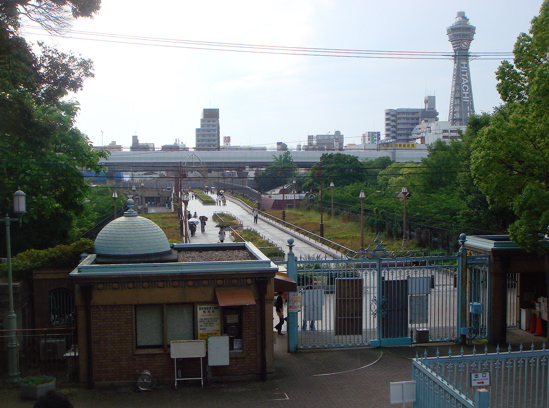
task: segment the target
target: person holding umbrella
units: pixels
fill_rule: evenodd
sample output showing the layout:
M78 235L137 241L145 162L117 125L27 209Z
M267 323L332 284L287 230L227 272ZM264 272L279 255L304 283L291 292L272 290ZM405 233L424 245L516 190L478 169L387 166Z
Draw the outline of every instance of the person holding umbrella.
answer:
M203 215L199 217L200 222L201 226L201 232L204 233L205 231L206 222L208 221L208 217L207 217Z
M196 225L192 220L187 224L189 224L189 228L191 235L191 237L194 237L195 235L196 229Z
M224 242L226 234L226 232L223 225L220 225L220 229L218 234L219 240L222 244Z

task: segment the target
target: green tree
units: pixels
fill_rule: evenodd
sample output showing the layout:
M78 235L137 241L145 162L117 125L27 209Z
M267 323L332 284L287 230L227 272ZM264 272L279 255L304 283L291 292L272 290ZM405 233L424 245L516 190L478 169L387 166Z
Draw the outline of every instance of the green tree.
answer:
M62 0L28 1L1 2L0 7L0 149L2 153L0 160L0 190L3 194L0 198L0 210L9 211L12 194L19 186L27 195L27 222L22 230L12 234L14 251L32 247L42 248L67 241L72 223L82 212L89 188L80 170L85 169L100 171L99 159L107 156L105 151L94 151L87 137L73 126L78 110L77 102L63 99L71 92L76 92L82 88L85 79L93 76L91 61L42 46L39 55L35 55L30 46L18 33L19 19L23 15L51 29L59 27L58 23L72 16L91 16L99 7L100 2L96 0ZM0 252L5 246L0 241ZM0 240L6 239L2 233Z
M322 182L326 188L332 181L338 187L343 187L358 182L365 182L367 172L365 166L356 156L340 153L323 153L319 162L315 164L312 168L306 175L306 180L303 187L307 189L312 188L316 189L320 188Z
M363 164L366 170L365 179L366 184L373 186L378 186L378 177L379 173L385 169L393 163L391 159L387 156L379 157L371 160L367 160L363 162Z
M457 188L460 197L464 204L461 208L458 223L461 225L478 228L488 231L493 234L501 234L506 233L508 227L516 218L511 210L507 208L495 208L490 207L487 198L475 183L470 169L471 161L471 147L477 137L480 130L489 125L492 114L487 113L483 113L478 115L470 115L467 129L463 137L462 147L458 152L461 161L470 171L460 171L457 175Z
M256 183L261 191L266 191L287 184L296 178L297 170L297 166L294 162L292 157L291 152L287 151L278 156L273 155L273 162L263 171L258 174L255 178Z
M474 181L486 196L491 207L512 210L517 218L509 227L511 238L528 250L546 250L539 242L540 234L546 234L549 222L549 119L547 112L549 105L549 22L549 2L545 0L542 4L539 15L533 19L529 34L520 33L514 48L514 64L505 60L497 70L498 90L504 104L496 110L490 119L489 125L481 129L472 146L471 163Z

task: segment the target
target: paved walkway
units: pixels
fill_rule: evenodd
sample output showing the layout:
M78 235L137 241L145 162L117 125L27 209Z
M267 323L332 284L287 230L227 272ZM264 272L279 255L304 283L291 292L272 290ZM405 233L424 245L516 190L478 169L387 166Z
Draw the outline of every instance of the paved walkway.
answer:
M294 246L293 250L297 257L306 258L315 258L319 257L323 258L326 256L330 259L333 257L339 258L340 254L330 248L325 246L282 227L266 219L260 215L257 224L254 223L250 208L238 200L228 197L225 206L211 205L204 205L197 199L189 201L188 209L193 215L195 211L198 216L204 215L209 218L206 228L205 233L200 233L200 226L198 226L195 236L191 238L191 243L219 243L218 234L219 229L215 227L216 223L212 219L214 212L228 212L237 218L242 222L244 227L250 227L256 230L258 233L272 241L275 245L279 247L286 253L288 252L288 238L294 238ZM211 195L213 199L216 196Z

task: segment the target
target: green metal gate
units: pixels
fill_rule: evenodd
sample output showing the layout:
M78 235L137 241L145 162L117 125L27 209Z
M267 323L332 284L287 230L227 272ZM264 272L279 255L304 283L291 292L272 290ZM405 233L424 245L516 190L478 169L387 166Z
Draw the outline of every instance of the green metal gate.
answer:
M481 306L471 312L469 303L486 304L488 297L488 258L484 256L465 256L464 246L456 256L437 256L423 257L401 256L397 253L388 253L379 248L374 252L366 254L363 259L341 260L295 260L291 252L288 261L288 272L292 275L292 262L295 266L295 275L301 300L300 311L289 313L289 332L297 349L326 348L368 346L381 347L433 341L453 341L464 335L477 338L485 338L487 333L487 312Z

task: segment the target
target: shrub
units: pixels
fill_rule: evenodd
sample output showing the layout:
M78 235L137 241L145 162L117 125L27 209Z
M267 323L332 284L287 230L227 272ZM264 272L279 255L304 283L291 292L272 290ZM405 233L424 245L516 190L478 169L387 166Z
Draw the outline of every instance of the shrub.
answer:
M42 268L60 268L75 267L79 262L82 253L92 253L94 250L94 241L82 238L69 245L59 245L55 247L42 250L31 249L23 252L14 257L12 261L12 271L14 276L18 278L30 278L33 269ZM3 263L0 267L0 276L7 276L7 265Z
M55 381L55 377L50 376L36 375L34 376L27 376L23 378L21 382L24 384L33 385L39 385L49 383Z

